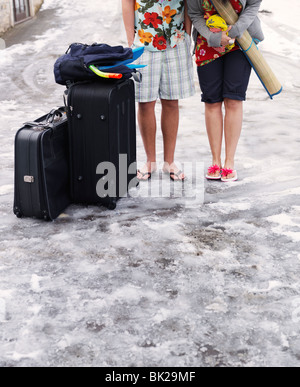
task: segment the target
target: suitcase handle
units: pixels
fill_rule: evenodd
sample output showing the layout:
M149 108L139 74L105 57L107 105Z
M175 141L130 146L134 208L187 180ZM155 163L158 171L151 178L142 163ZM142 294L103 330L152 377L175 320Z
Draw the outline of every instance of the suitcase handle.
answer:
M55 118L57 115L60 119L63 115L61 111L62 110L56 109L52 109L50 113L47 115L46 120L46 124L53 124L54 120L55 122Z
M37 128L38 130L42 130L49 129L53 128L53 125L56 117L59 117L60 120L63 116L62 110L63 108L59 109L52 109L50 112L46 117L45 121L41 122L35 121L24 122L24 126L29 126L33 128Z

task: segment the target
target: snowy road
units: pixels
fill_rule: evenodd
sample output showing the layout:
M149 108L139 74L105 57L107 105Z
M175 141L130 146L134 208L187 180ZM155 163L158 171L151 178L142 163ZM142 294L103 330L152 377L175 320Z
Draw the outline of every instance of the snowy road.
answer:
M0 366L300 366L300 360L300 152L300 112L299 108L300 86L299 28L296 22L300 15L296 0L289 0L295 11L281 11L278 0L263 0L261 17L266 38L261 47L269 63L283 83L285 92L270 102L256 77L252 77L245 110L245 121L237 159L240 181L232 185L205 182L204 200L130 198L121 200L115 213L102 208L71 206L62 217L50 224L30 219L19 220L12 214L14 161L13 156L14 134L21 124L41 115L62 103L63 88L54 83L52 71L54 61L73 42L125 44L119 1L87 1L46 0L37 20L21 25L5 36L8 49L0 51L0 179ZM181 102L181 124L177 154L178 161L210 164L210 157L198 87L194 98ZM139 162L143 161L142 143L138 138ZM161 134L158 156L162 157Z

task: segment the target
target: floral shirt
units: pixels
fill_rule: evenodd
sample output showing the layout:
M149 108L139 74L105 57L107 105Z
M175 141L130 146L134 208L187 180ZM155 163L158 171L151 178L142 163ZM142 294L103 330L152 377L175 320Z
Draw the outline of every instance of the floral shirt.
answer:
M185 40L184 13L184 0L135 0L135 31L136 31L134 44L137 46L145 46L147 50L154 51L161 51L166 50L167 46L174 47L181 41Z
M239 49L239 46L237 44L231 49L226 48L224 52L217 52L213 47L209 47L206 39L199 34L197 39L196 52L195 51L196 56L196 60L197 66L202 66L209 63L218 58L229 52L234 51ZM209 0L202 0L202 6L205 12L205 19L209 19L212 15L217 14L217 12ZM239 15L243 8L239 0L230 0L234 8Z

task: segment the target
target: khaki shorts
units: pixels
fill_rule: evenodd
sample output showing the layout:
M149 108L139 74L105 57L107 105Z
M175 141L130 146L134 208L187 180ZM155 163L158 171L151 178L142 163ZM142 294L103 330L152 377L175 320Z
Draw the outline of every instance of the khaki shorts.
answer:
M156 101L158 98L168 100L177 100L192 97L195 93L195 86L193 66L193 62L190 50L191 40L190 36L186 34L186 39L173 48L167 46L167 50L159 52L154 52L146 50L139 60L134 63L148 65L143 69L138 69L142 74L142 83L136 83L136 102L149 102Z

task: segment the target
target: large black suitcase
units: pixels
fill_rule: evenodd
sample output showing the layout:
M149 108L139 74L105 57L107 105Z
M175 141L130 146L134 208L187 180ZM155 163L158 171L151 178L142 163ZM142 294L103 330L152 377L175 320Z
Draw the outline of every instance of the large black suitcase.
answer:
M111 209L115 209L117 200L128 195L128 188L137 185L136 152L136 125L134 84L133 80L117 81L106 80L92 83L79 83L70 87L68 91L68 107L71 178L71 195L73 203L102 204Z
M68 131L67 116L64 108L54 109L48 114L33 122L26 123L17 133L15 139L15 185L14 212L17 217L33 217L48 220L53 220L59 216L70 203L69 153L68 146Z

